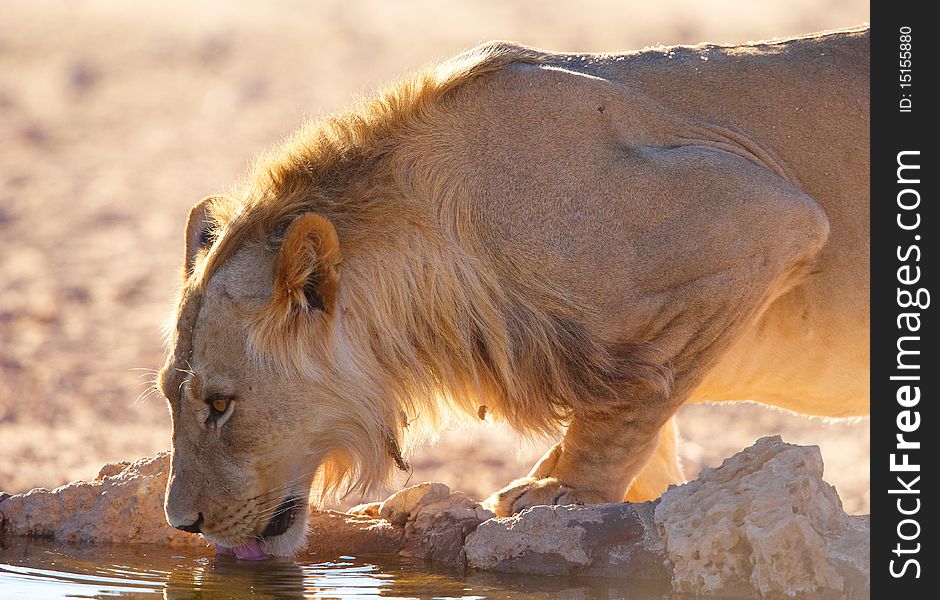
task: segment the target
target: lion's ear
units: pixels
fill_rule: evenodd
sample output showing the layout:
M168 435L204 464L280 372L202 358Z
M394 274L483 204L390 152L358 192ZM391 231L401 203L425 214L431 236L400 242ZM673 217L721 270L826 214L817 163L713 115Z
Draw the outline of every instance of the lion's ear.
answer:
M318 214L310 213L296 217L287 230L277 258L273 301L282 315L297 310L317 310L330 314L334 307L339 285L339 266L341 258L338 238L335 228L329 220Z
M208 217L208 208L215 201L219 200L221 196L208 196L196 203L190 211L187 222L185 238L185 267L184 277L192 275L196 257L200 250L210 245L215 238L211 229L212 224Z

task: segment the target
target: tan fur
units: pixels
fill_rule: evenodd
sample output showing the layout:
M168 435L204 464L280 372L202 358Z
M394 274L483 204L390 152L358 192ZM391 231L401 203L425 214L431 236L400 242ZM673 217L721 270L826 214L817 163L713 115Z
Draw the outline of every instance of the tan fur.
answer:
M405 464L400 453L449 414L490 414L527 434L566 433L531 472L490 499L501 515L538 503L613 501L623 498L649 499L680 478L673 415L685 401L752 398L831 417L867 413L867 388L844 384L867 367L867 302L867 144L867 31L848 31L762 45L657 49L623 56L549 54L506 43L487 44L406 80L350 111L304 127L278 149L261 157L243 184L194 208L188 227L184 285L161 382L174 418L174 465L167 498L168 519L182 525L203 512L205 536L231 545L261 532L271 513L252 509L253 498L281 499L286 488L305 497L315 477L324 490L367 490ZM235 398L231 415L221 424L206 419L206 397L218 388ZM285 552L300 544L296 526L283 538L265 541L271 551ZM816 379L819 351L830 352L825 368L841 376L838 385ZM839 158L839 174L819 156ZM766 373L787 371L785 386Z

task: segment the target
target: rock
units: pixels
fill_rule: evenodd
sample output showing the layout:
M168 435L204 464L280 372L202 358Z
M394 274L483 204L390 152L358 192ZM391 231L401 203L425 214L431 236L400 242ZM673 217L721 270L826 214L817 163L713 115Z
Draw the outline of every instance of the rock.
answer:
M84 541L167 544L176 545L205 545L205 541L198 537L173 529L166 523L163 507L163 499L169 468L169 453L161 453L154 457L141 459L132 463L117 463L104 466L94 481L73 482L52 490L38 488L21 495L10 496L0 501L0 534L9 535L49 537L64 541Z
M674 591L691 594L777 598L868 598L869 594L869 518L846 516L836 491L822 479L823 466L818 447L793 446L773 437L764 438L688 484L671 487L659 501L645 504L613 504L592 506L534 507L512 517L489 519L467 537L465 551L471 568L530 574L573 574L640 579L671 579Z
M832 536L826 540L829 556L828 560L843 578L844 582L844 598L870 598L870 515L850 515L847 529L840 533Z
M387 520L373 517L330 511L310 511L308 523L308 551L318 554L334 555L370 553L399 553L404 542L404 529L393 525Z
M822 597L841 598L868 597L869 573L869 539L867 519L846 516L836 490L822 480L823 464L818 447L786 444L778 436L762 438L751 447L725 460L720 467L704 471L697 480L668 490L655 508L655 519L673 566L673 589L678 592L698 594L749 595L756 593L763 597Z
M465 538L483 522L494 517L494 514L460 492L452 492L445 484L433 483L415 486L394 495L381 506L379 514L386 518L393 517L396 523L405 514L403 546L399 553L405 556L433 560L462 568L467 563L464 551Z
M494 515L461 492L453 492L443 483L422 483L397 492L381 504L372 503L354 507L349 514L331 511L311 512L309 522L308 551L327 554L390 553L462 567L465 565L464 543L467 535Z
M420 483L395 493L380 505L378 509L379 516L398 526L402 526L422 507L428 504L436 502L445 498L451 493L449 487L442 483Z
M100 481L107 477L115 476L123 472L127 467L131 465L131 462L127 461L122 461L115 463L108 463L102 467L96 477L96 481Z
M672 487L656 502L640 504L620 503L590 506L536 506L512 517L498 518L462 493L439 483L424 483L399 491L384 502L358 506L354 514L325 511L310 512L308 551L325 554L393 553L483 571L543 575L585 575L665 582L681 593L725 596L853 599L869 597L869 517L846 516L836 491L822 479L823 465L818 448L789 445L775 437L763 439L687 484ZM37 489L18 496L0 495L0 535L45 536L64 541L109 541L204 545L203 538L174 530L165 523L162 504L170 458L166 453L147 459L104 466L94 481L72 483L53 490Z
M665 550L653 521L654 503L633 504L616 503L590 506L536 506L511 517L491 519L481 524L467 539L465 548L469 565L474 568L506 572L545 575L585 575L650 580L670 580L670 571Z
M348 509L347 513L349 514L367 516L375 518L380 518L379 511L383 502L370 502L367 503L356 505Z

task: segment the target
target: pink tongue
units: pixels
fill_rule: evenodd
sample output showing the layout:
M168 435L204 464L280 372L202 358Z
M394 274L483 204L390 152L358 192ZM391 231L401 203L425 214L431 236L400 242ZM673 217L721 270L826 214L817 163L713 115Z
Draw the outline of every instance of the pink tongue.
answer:
M217 546L217 555L229 555L233 554L237 559L244 560L263 560L268 557L264 552L261 547L260 541L256 539L252 539L242 545L233 548Z

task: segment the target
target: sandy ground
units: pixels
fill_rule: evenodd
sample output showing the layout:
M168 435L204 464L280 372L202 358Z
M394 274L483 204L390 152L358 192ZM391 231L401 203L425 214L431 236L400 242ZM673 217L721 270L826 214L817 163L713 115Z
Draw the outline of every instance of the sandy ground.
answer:
M663 43L738 42L853 25L868 19L868 4L864 0L747 2L743 0L630 2L625 0L446 2L372 2L365 0L250 2L33 1L5 3L0 21L0 295L0 489L13 492L92 476L103 462L151 454L168 446L168 418L162 397L138 397L162 359L160 327L171 305L182 248L181 231L188 208L200 197L223 189L240 174L252 155L294 129L302 119L340 108L352 98L427 62L441 59L484 40L503 38L557 50L615 51ZM869 510L869 423L826 424L757 407L696 407L682 411L683 455L689 476L767 433L782 433L787 440L821 445L830 481L837 486L850 513ZM438 479L475 495L485 494L526 471L540 449L501 429L482 427L448 434L416 458L413 480Z

